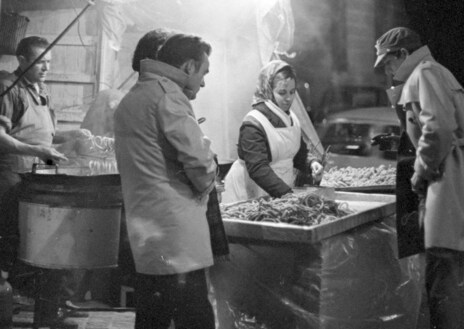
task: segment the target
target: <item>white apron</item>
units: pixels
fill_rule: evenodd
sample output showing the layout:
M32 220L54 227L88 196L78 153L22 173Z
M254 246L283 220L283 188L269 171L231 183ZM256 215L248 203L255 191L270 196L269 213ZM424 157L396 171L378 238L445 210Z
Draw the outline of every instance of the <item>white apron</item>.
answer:
M294 113L290 111L290 116L293 121L293 126L288 116L271 106L267 106L285 122L287 126L284 128L276 128L270 122L262 113L256 110L250 111L248 115L254 117L263 127L266 133L272 157L272 161L269 165L279 178L280 177L286 184L293 188L295 178L293 166L293 159L300 147L301 137L301 128L298 119ZM249 177L244 160L238 159L232 165L225 179L224 186L225 190L222 196L222 203L230 203L247 200L266 195L268 194L262 189Z
M41 145L49 147L52 145L53 138L55 131L55 126L48 105L37 105L32 98L33 97L28 91L27 96L29 105L19 122L19 124L12 129L10 135L21 142L32 145ZM12 172L30 172L32 168L33 163L38 161L38 157L13 154L5 154L0 161L0 162L7 161Z

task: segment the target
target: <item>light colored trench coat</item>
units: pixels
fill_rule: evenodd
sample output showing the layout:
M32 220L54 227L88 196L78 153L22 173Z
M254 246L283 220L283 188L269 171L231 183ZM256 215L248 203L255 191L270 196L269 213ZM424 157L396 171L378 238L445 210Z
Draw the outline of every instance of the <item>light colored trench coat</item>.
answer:
M115 113L115 151L121 178L128 233L137 273L153 275L163 275L183 273L205 268L214 264L206 215L208 194L214 187L216 172L216 166L209 139L202 133L188 99L182 91L187 77L185 73L173 67L157 61L147 59L141 61L141 71L138 82L122 100Z
M399 102L407 112L407 128L409 136L416 146L417 152L414 168L417 175L426 179L428 183L424 220L425 238L425 248L440 247L464 251L464 91L462 87L449 71L434 60L426 45L409 55L395 74L395 79L405 82Z

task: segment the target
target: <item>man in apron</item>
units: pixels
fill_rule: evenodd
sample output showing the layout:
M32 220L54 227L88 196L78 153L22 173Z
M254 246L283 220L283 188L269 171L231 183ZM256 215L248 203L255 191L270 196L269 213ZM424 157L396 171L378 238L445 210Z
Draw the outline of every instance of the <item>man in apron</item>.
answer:
M15 191L20 179L19 173L30 171L33 163L39 160L56 162L67 159L64 155L54 149L52 145L55 134L55 126L53 114L49 107L49 98L44 85L45 78L50 67L51 54L47 53L42 59L35 64L26 72L21 80L0 99L0 235L3 242L10 240L14 244L5 244L9 247L1 249L8 254L3 254L0 259L2 268L6 270L12 265L16 253L14 245L17 243L18 231L16 195ZM17 48L18 69L13 73L3 78L0 82L0 92L4 93L27 67L48 47L49 43L45 39L38 37L30 37L22 39Z
M16 53L19 64L18 68L15 72L2 77L0 81L0 132L0 269L10 272L10 280L14 288L27 289L27 284L22 281L20 274L27 270L15 260L19 243L18 208L19 184L21 180L19 173L30 172L34 163L42 162L55 163L67 159L64 155L52 147L52 143L62 143L75 140L81 136L81 130L66 131L57 135L55 131L55 120L53 112L50 108L50 100L44 82L50 67L51 55L48 51L41 59L34 63L49 45L47 40L36 36L32 36L23 39L19 42ZM57 287L56 278L51 278L50 287Z

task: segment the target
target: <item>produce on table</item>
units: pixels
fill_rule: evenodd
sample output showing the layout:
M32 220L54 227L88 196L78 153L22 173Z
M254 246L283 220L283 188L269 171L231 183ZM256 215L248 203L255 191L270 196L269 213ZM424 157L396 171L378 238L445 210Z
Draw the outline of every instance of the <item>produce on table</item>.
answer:
M305 226L310 226L329 222L355 212L349 208L347 203L340 203L320 196L314 193L308 192L301 193L294 193L287 194L280 198L264 198L256 199L229 205L221 204L222 217L226 218L265 222L282 223Z
M335 167L330 168L329 170L324 172L320 186L325 186L338 188L343 187L356 187L367 186L390 185L396 185L396 168L390 165L389 166L381 165L378 167L365 167L361 168L345 167L341 168Z

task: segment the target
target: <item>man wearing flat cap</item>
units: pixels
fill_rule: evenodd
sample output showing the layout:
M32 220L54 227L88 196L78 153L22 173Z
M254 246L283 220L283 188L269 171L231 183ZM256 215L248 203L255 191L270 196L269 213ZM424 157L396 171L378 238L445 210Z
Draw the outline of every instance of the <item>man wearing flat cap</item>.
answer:
M413 173L410 182L412 190L424 201L419 209L419 218L424 231L424 238L426 261L426 287L430 312L431 328L464 328L464 288L460 283L464 282L464 110L464 90L449 70L434 60L428 47L422 44L417 33L405 27L399 27L389 30L376 41L377 57L374 67L383 67L386 74L392 76L392 81L399 86L390 93L392 104L404 111L403 122L406 132L416 151L413 166Z

